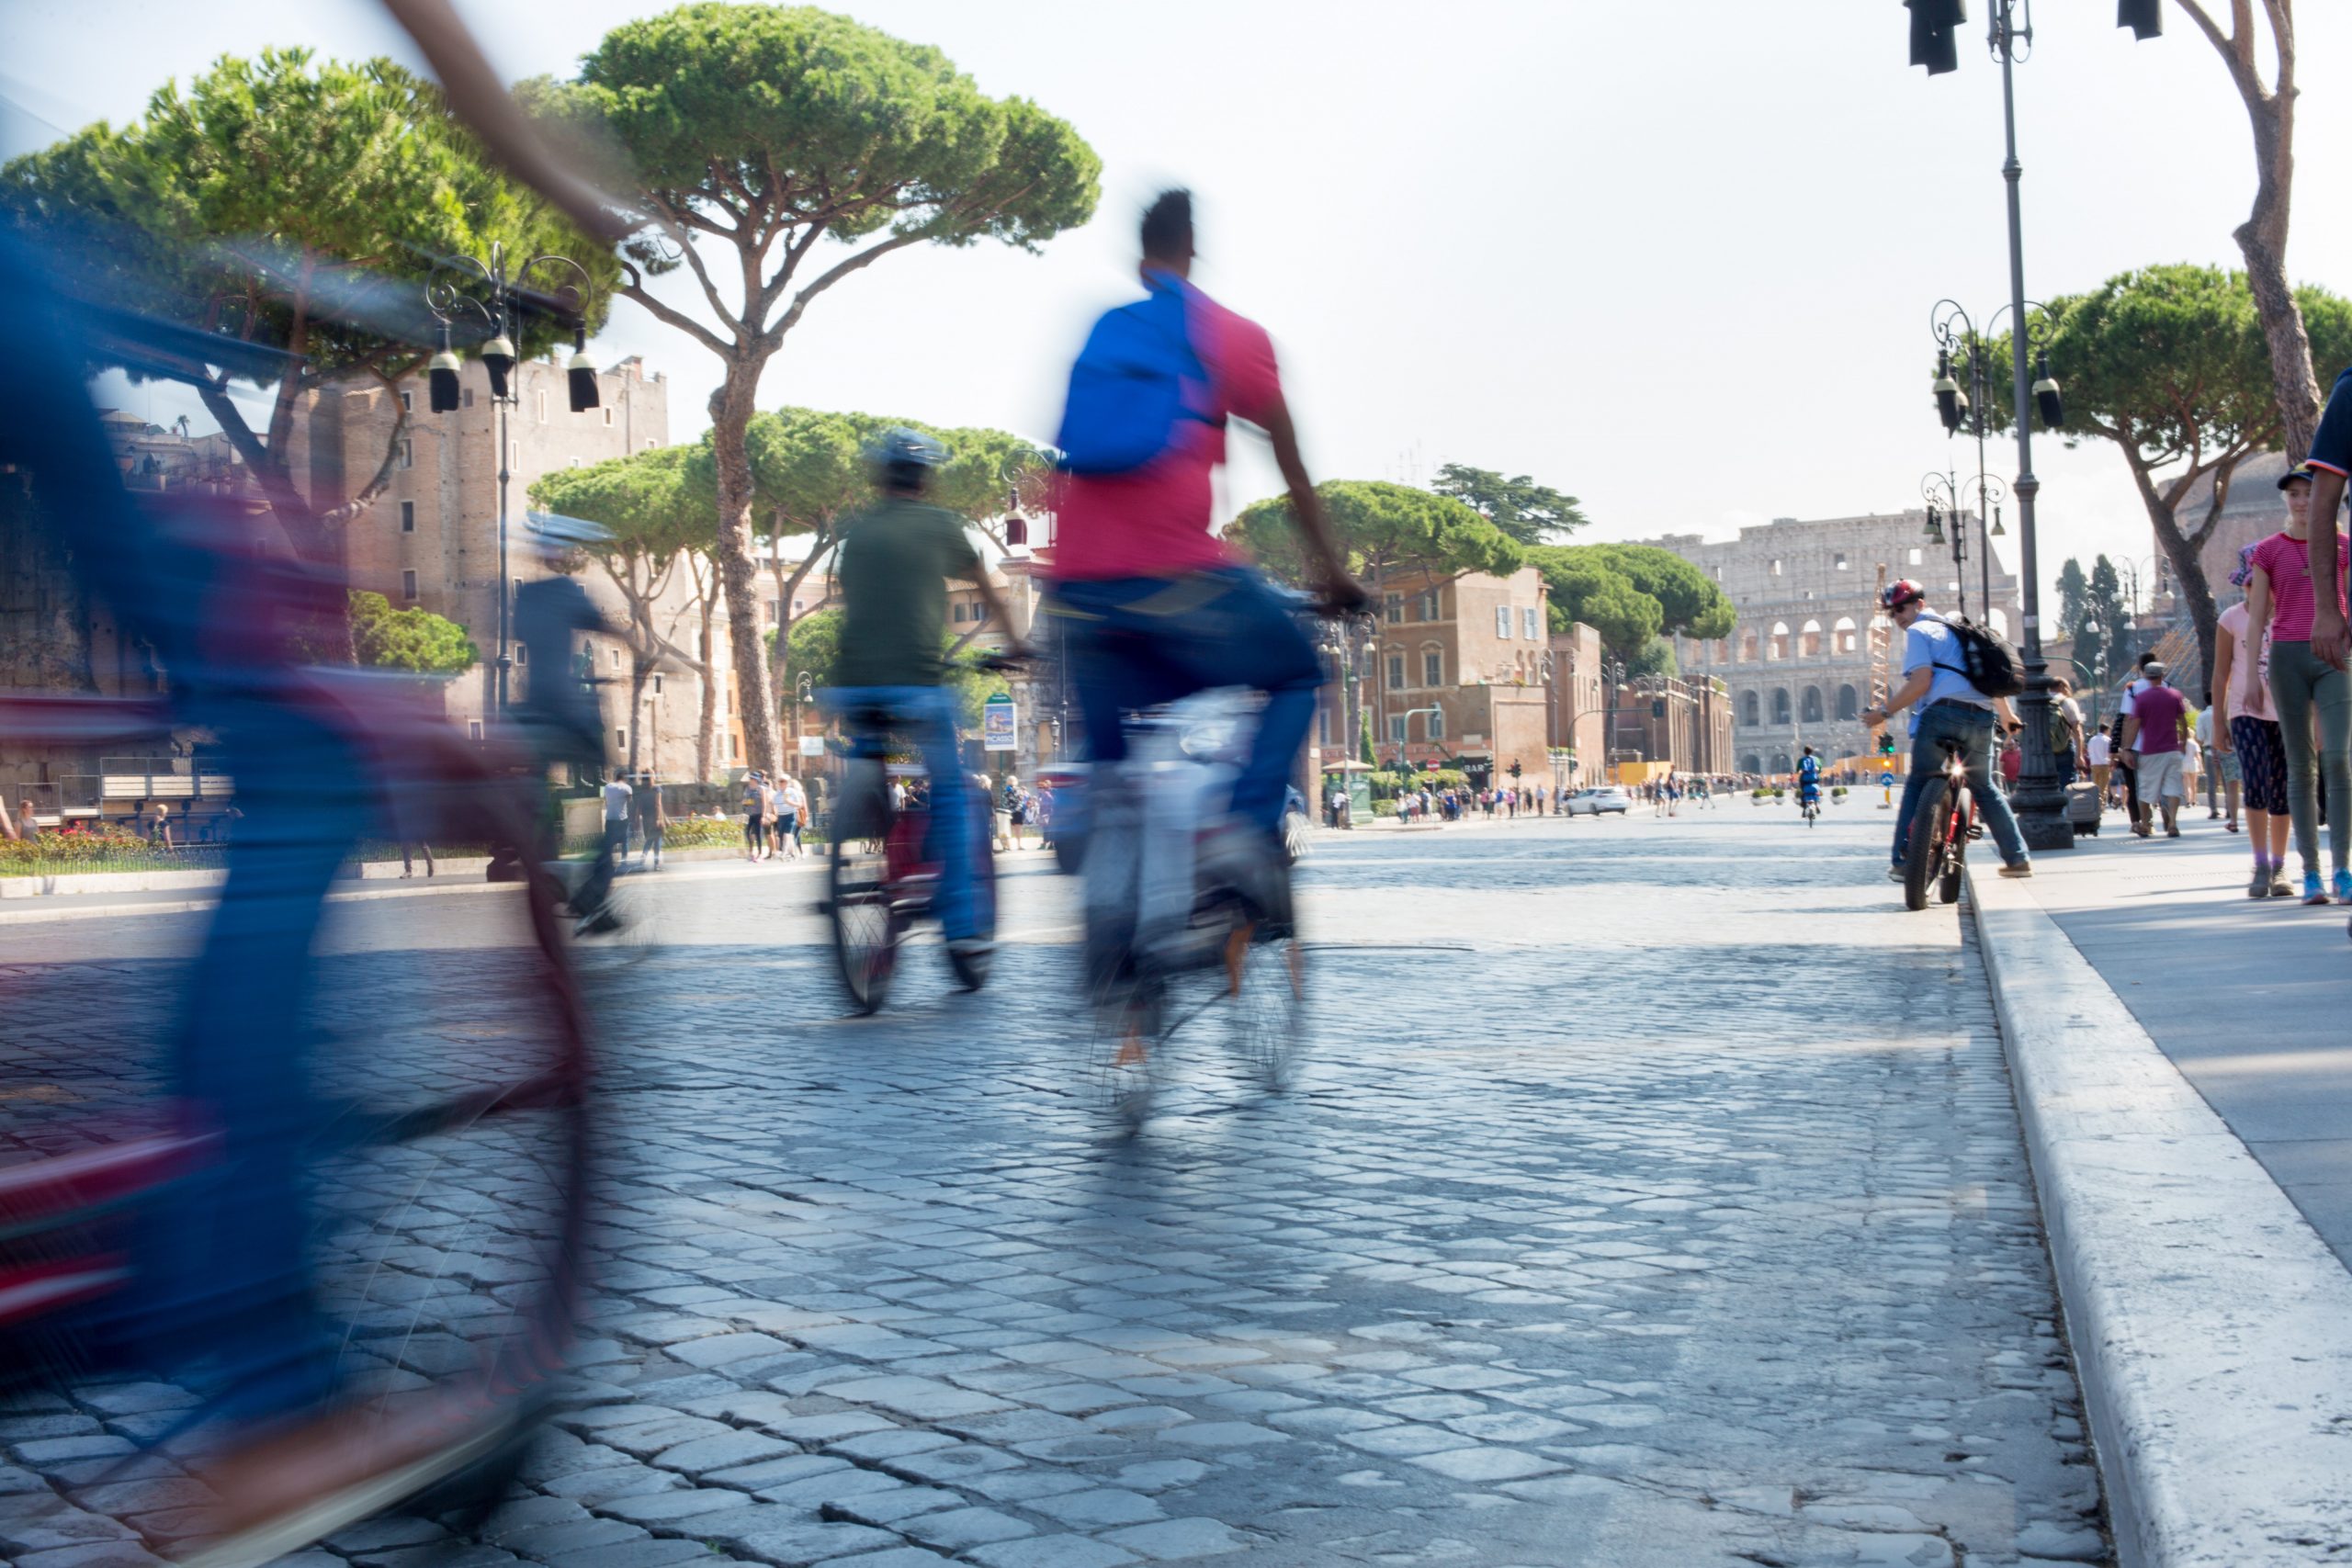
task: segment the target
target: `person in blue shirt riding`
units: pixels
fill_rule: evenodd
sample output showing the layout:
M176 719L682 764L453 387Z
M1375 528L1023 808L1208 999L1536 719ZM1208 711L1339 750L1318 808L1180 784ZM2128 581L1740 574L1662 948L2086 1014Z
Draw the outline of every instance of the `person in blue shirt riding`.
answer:
M1820 797L1821 763L1812 746L1806 745L1798 764L1797 773L1800 788L1800 807L1817 805Z

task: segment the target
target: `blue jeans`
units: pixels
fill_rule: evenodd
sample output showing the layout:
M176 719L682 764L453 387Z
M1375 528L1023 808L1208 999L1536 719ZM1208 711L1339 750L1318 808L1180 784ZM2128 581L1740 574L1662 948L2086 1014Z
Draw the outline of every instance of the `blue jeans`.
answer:
M1907 851L1908 834L1921 794L1940 773L1945 762L1939 742L1947 738L1958 742L1973 799L2007 864L2024 864L2029 858L2015 815L2006 795L1993 786L1988 766L1994 722L1993 710L1944 700L1919 711L1914 725L1911 761L1899 807L1893 851L1894 864L1903 865Z
M963 773L956 742L956 693L944 686L837 687L819 694L820 708L832 718L854 717L861 712L887 714L894 729L916 744L930 775L931 819L929 844L940 868L935 903L944 935L950 941L978 936L973 858L978 842L977 815L982 804ZM858 756L879 757L881 735L869 733L854 736Z
M1216 687L1249 687L1265 694L1266 702L1233 792L1233 813L1270 833L1278 832L1292 766L1312 724L1324 671L1314 646L1296 622L1294 608L1257 572L1236 566L1170 580L1140 578L1059 583L1054 592L1067 627L1070 672L1080 697L1091 755L1099 763L1125 759L1124 719L1130 714Z

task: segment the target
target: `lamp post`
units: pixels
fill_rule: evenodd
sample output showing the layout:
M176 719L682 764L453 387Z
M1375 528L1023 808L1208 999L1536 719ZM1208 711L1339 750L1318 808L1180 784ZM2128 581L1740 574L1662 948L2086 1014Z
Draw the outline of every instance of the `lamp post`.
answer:
M2018 471L2013 486L2020 514L2021 651L2026 680L2019 705L2025 741L2020 775L2012 797L2027 846L2037 851L2071 848L2074 842L2046 735L2052 688L2042 652L2039 610L2037 501L2040 485L2032 468L2030 409L2037 400L2049 424L2061 423L2058 390L2044 364L2037 367L2031 360L2022 244L2021 192L2022 167L2018 152L2014 70L2033 48L2030 0L1989 0L1988 48L2000 65L2006 155L2002 169L2007 189L2013 420L2018 446ZM1957 68L1953 34L1965 17L1961 0L1916 0L1911 6L1911 61L1935 75ZM2160 7L2142 0L2128 0L2119 13L2119 25L2130 26L2141 40L2161 32ZM1938 376L1939 405L1947 403L1949 374ZM1948 431L1957 423L1947 414Z
M1996 475L1982 473L1966 479L1949 472L1930 472L1921 480L1921 492L1928 506L1924 534L1929 544L1945 545L1945 520L1951 520L1950 547L1961 590L1960 613L1966 615L1965 577L1967 513L1973 503L1978 530L1981 592L1980 608L1988 620L1993 607L1990 591L1990 537L2007 536L1999 518L1999 503L2007 498L2007 485Z
M497 414L498 471L498 653L495 662L495 709L502 722L508 714L514 583L509 564L509 495L511 480L511 412L519 402L517 336L525 315L541 316L572 331L574 352L567 366L571 412L579 412L599 406L598 367L585 350L587 299L594 281L580 263L560 254L538 254L510 267L503 243L492 242L487 260L466 256L447 265L462 276L427 281L424 303L440 325L440 347L428 363L428 406L434 413L453 412L460 406L459 375L462 362L453 341L458 319L478 316L483 333L477 352L484 366ZM532 273L567 268L578 277L547 295L526 287Z

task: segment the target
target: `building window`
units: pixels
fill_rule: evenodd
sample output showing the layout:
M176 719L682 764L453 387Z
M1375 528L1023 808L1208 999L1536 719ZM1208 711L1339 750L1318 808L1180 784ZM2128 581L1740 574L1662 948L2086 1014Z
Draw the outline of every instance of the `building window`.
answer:
M1911 547L1907 553L1907 565L1920 565L1922 561L1922 550L1918 547Z
M1524 639L1532 641L1539 640L1538 618L1539 611L1533 607L1522 607L1521 611L1521 636Z
M1839 551L1835 553L1834 568L1838 570L1845 570L1850 569L1847 552Z
M1512 634L1511 612L1510 605L1497 605L1496 610L1496 635L1498 639L1509 640Z
M1437 590L1431 590L1419 596L1418 603L1418 618L1424 621L1434 621L1441 618L1440 595Z
M1819 688L1808 686L1804 692L1801 708L1804 723L1818 724L1824 721L1824 706Z
M1773 558L1770 563L1770 575L1776 577L1782 575L1783 562L1779 558Z
M413 440L402 439L400 447L398 465L401 469L412 468L413 460Z
M510 441L507 465L510 469L519 467L519 441Z
M1758 725L1760 721L1760 705L1758 693L1752 690L1743 693L1741 709L1741 723L1749 726Z
M737 744L735 736L730 733L727 739L727 758L730 763L736 761L737 755Z
M1393 743L1404 743L1407 739L1407 718L1403 716L1390 716L1387 721L1389 740Z
M480 741L483 737L483 726L481 720L473 720L469 722L469 734L470 739Z
M1385 610L1386 621L1390 624L1400 624L1404 619L1404 607L1402 593L1389 593L1385 596Z
M615 730L616 749L625 750L627 746L627 731L625 728Z
M1790 694L1786 689L1776 689L1772 694L1772 708L1773 723L1782 725L1790 723L1792 708Z
M1423 685L1434 687L1443 685L1442 671L1443 658L1441 650L1425 650L1423 663Z
M652 686L653 694L657 696L662 694L663 688L662 682L664 678L659 673L655 673L652 678Z
M527 666L527 645L518 642L513 645L512 661L516 668Z
M542 389L536 395L536 411L537 422L543 424L548 422L548 392Z
M602 410L603 421L604 425L608 428L613 426L615 423L615 412L611 407L606 407Z
M1444 715L1442 709L1433 708L1427 716L1427 739L1432 741L1445 739L1445 727Z
M976 604L971 606L971 617L974 622L985 622L989 616L989 607L984 604Z
M512 592L518 597L523 584L523 580L518 577L512 580Z
M1391 689L1403 689L1408 685L1405 656L1400 653L1392 653L1387 658L1387 682Z
M400 503L401 531L405 534L412 534L415 532L415 504L413 501L403 500Z
M413 412L413 391L404 389L399 392L400 406L404 412Z
M577 456L570 457L567 461L568 468L576 469L583 467L584 459Z
M1330 708L1328 704L1320 707L1318 714L1318 744L1328 748L1332 742L1332 725L1333 716Z
M402 573L402 586L404 601L414 603L418 598L418 575L415 570L405 570Z
M621 661L621 655L618 647L609 650L609 663L611 667L617 668Z
M952 606L952 621L960 625L967 620L967 606L960 602Z
M1837 708L1839 720L1851 721L1859 718L1859 701L1856 688L1850 684L1842 684L1838 690Z

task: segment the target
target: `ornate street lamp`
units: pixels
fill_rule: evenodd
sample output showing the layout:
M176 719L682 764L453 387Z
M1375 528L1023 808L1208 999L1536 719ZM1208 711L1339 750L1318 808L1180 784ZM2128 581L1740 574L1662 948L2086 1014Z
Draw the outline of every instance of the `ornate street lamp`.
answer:
M580 412L600 406L598 367L585 348L587 299L594 282L585 268L567 255L539 254L510 268L503 243L492 243L487 261L466 256L447 265L459 276L446 279L437 274L427 283L424 298L440 327L440 346L427 365L428 408L436 414L455 412L460 404L459 374L463 363L454 343L457 321L469 316L478 318L482 336L478 350L497 411L499 578L495 706L501 720L508 715L514 582L509 567L509 494L511 484L511 411L519 403L515 336L525 312L556 320L572 330L574 351L567 366L571 412ZM525 287L532 273L540 269L569 269L578 278L548 296Z

